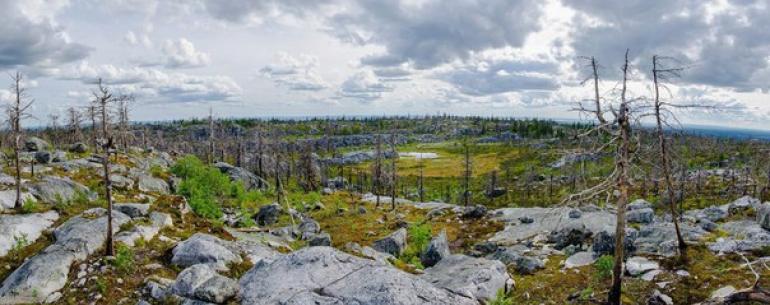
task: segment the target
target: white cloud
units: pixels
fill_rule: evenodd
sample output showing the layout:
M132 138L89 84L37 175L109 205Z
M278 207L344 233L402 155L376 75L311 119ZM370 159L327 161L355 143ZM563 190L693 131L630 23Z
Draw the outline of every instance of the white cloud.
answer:
M305 54L300 54L295 57L284 52L280 52L276 55L277 59L276 62L267 65L259 70L262 75L272 80L279 85L295 91L318 91L329 87L319 74L318 69L320 65L317 57Z
M394 87L384 82L371 70L362 70L351 76L342 83L337 93L339 98L347 98L362 102L368 102L379 99L383 96L383 93L392 92Z
M162 51L164 55L164 65L168 68L197 68L205 66L210 63L209 55L196 49L192 42L184 38L181 38L177 40L167 40L163 46Z

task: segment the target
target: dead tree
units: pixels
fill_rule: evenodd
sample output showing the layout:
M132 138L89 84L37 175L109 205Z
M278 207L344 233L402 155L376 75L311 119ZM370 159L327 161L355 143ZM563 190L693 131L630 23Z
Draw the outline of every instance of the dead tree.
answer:
M470 153L470 144L466 138L463 142L464 158L464 162L463 185L464 189L463 194L463 202L465 206L469 206L471 194L470 189L470 181L472 173L472 169Z
M419 202L424 202L424 169L425 165L424 163L424 159L421 155L419 158L419 170L418 187Z
M95 105L91 105L88 109L88 113L90 118L91 124L91 136L92 144L96 153L99 153L99 147L97 127L97 111Z
M71 142L74 143L82 141L82 131L81 127L82 119L81 113L74 107L71 107L67 109L68 115L68 121L67 123L71 138Z
M656 55L652 59L653 64L652 75L653 73L654 97L653 106L656 125L655 134L656 132L658 143L658 156L661 162L661 170L666 189L671 216L673 221L677 238L680 257L685 262L687 258L687 245L685 242L680 230L679 221L676 209L676 198L672 176L671 161L668 145L665 135L664 128L664 119L662 112L667 110L663 108L668 104L661 101L660 94L661 82L666 80L670 77L678 77L683 68L665 68L660 65L660 57Z
M129 108L132 101L133 103L133 98L129 96L119 99L115 102L117 102L118 125L120 140L120 145L124 150L125 153L128 153L129 141L130 140L129 127L130 123L129 118Z
M371 166L372 176L372 191L376 197L376 203L375 207L378 208L380 204L380 200L381 190L383 179L383 164L382 157L383 159L382 144L382 138L380 134L376 135L375 143L374 160Z
M56 147L58 140L59 124L59 120L60 116L58 113L53 113L48 115L51 123L49 135L51 142Z
M614 107L610 107L614 116L614 120L601 123L580 136L585 137L595 133L598 139L595 151L599 152L610 149L614 151L614 169L606 178L597 184L576 194L569 195L564 199L564 203L582 202L605 195L608 201L612 198L613 194L617 193L616 203L616 225L614 249L614 260L612 286L608 294L608 304L615 305L620 305L623 269L625 229L626 225L625 212L629 199L629 191L631 184L630 175L632 156L632 118L631 103L634 101L627 98L627 86L629 70L628 49L626 51L621 71L623 73L617 112ZM592 109L587 109L581 104L578 110L592 114L599 122L605 108L601 105ZM609 139L604 141L602 135L610 135Z
M308 140L304 145L300 159L300 167L302 171L301 178L302 176L302 181L300 185L306 193L313 191L317 191L319 188L319 176L320 174L318 169L315 165L313 155L312 145Z
M101 128L100 139L103 155L102 155L103 179L105 190L105 198L107 202L107 212L108 216L107 231L107 242L105 250L105 256L114 256L113 225L112 213L113 209L112 190L112 182L110 176L110 154L112 149L114 149L114 138L110 131L111 111L114 103L119 100L125 99L127 97L115 97L111 91L103 84L102 79L98 79L97 90L92 92L94 97L93 106L94 111L99 115Z
M397 178L397 166L396 161L398 158L396 147L396 136L394 132L391 135L390 143L391 149L391 166L390 171L391 177L390 181L391 187L391 210L395 212L396 206L396 192L398 183Z
M209 165L214 163L215 149L215 137L214 139L215 125L213 115L213 109L211 108L209 109L208 124L208 135L209 139L208 160Z
M21 165L20 161L21 141L23 134L23 130L21 126L21 121L32 116L27 112L35 100L28 98L23 84L24 80L23 75L18 71L11 76L12 82L11 90L13 95L13 98L6 107L6 110L13 143L13 159L15 170L15 187L16 195L14 207L18 210L22 209L23 204L21 196Z

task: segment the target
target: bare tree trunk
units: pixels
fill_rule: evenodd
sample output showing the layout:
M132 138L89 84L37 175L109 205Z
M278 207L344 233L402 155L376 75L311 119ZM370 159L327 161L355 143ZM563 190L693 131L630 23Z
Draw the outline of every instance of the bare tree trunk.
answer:
M467 206L470 204L470 187L471 165L469 146L469 143L465 142L464 145L464 163L465 167L464 176L464 190L463 197L464 205Z
M608 295L608 303L611 305L620 305L621 301L624 252L625 229L626 225L625 212L629 196L629 180L628 172L630 164L630 140L631 127L629 119L629 111L626 99L628 64L628 51L627 49L623 69L623 79L621 95L621 104L617 119L620 135L620 145L618 148L616 166L618 171L617 182L619 194L617 205L614 259L612 286Z
M391 210L395 212L396 206L396 200L397 178L397 167L396 160L398 159L398 155L396 149L396 138L395 133L391 133L391 152L392 156L391 161Z
M658 77L658 59L657 55L653 57L653 71L654 93L654 107L656 123L656 131L658 140L659 156L662 162L662 166L663 178L666 186L666 190L669 200L669 205L670 211L674 225L677 238L680 257L684 263L687 259L687 245L684 240L681 233L676 208L676 199L671 173L670 158L664 132L661 110L661 106Z

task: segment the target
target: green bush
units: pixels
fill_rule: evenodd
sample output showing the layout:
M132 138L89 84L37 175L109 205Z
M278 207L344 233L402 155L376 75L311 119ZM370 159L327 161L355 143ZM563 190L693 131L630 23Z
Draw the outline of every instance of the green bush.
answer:
M499 289L496 294L496 297L488 302L487 305L513 305L513 299L505 293L504 289Z
M134 260L134 253L132 249L127 246L123 244L118 244L116 249L116 253L115 258L112 262L112 265L119 271L123 273L129 273L133 270Z
M420 260L420 255L427 247L432 237L432 227L430 223L420 223L412 225L408 229L408 245L404 252L399 259L404 262L414 265L418 268L422 269L423 267Z
M594 262L594 266L597 271L597 274L600 279L605 279L613 275L612 274L614 264L614 257L610 255L603 255Z
M39 210L39 208L36 200L35 200L31 198L26 199L28 200L24 200L21 211L23 214L27 214L35 212Z
M187 156L177 161L170 171L183 179L178 189L178 193L186 197L191 207L195 213L203 217L211 219L217 219L222 216L222 212L218 202L224 197L232 195L233 191L232 185L228 177L217 169L206 165L196 157L192 156Z

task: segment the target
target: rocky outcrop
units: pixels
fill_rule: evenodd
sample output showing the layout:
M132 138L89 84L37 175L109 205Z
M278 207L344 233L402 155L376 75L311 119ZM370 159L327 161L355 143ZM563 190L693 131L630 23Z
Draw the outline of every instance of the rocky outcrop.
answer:
M96 194L92 192L86 187L67 178L62 178L51 176L45 176L37 182L29 184L28 187L30 189L31 193L44 202L51 204L66 203L70 202L78 196L84 196L90 200L96 200Z
M238 182L242 183L246 190L250 190L257 189L261 186L263 188L268 188L269 185L266 180L258 176L243 168L230 165L229 163L219 162L214 164L215 167L219 169L222 173L226 174L233 182Z
M152 212L149 216L149 224L136 225L125 231L118 233L115 238L116 242L121 242L132 248L138 240L150 241L164 228L173 226L173 221L170 215L158 212ZM139 217L144 216L141 214L134 214L134 217Z
M44 140L37 137L27 137L27 138L24 143L24 147L26 151L34 152L39 151L47 150L50 148L50 144Z
M274 224L278 221L278 217L279 217L282 210L279 204L275 203L267 205L261 207L258 212L254 217L257 224L261 226L265 226Z
M446 231L442 230L439 234L431 240L428 246L425 250L420 257L421 262L424 267L431 267L435 265L444 258L445 258L451 255L448 241Z
M167 182L159 178L154 177L147 175L141 175L137 178L138 182L138 187L140 191L145 192L163 194L169 194L169 186Z
M171 288L172 293L179 296L197 301L222 304L234 298L238 292L238 284L236 281L218 274L207 265L199 264L190 267L180 272Z
M508 291L512 286L513 281L508 273L504 264L499 261L478 258L462 255L452 255L440 261L437 265L427 268L421 278L435 285L466 297L475 299L485 303L495 298L496 294L500 290Z
M583 211L581 218L569 218L569 212L573 209L565 207L563 208L505 208L496 210L492 212L493 218L507 224L504 230L497 233L489 240L503 244L514 244L524 240L530 239L545 232L552 232L565 227L580 226L585 226L585 233L589 234L593 234L607 228L614 231L615 223L615 214L604 210L599 210Z
M241 305L280 304L330 304L389 305L423 304L432 305L446 304L469 305L478 303L471 299L437 287L415 276L378 262L352 256L329 247L308 247L278 258L271 263L256 265L240 279Z
M25 304L42 302L65 286L71 265L77 261L84 260L104 245L107 237L106 233L107 219L106 210L101 208L94 208L72 218L53 231L56 242L45 249L40 253L28 259L4 280L0 289L0 304ZM113 211L113 225L117 232L121 226L130 220L128 216L117 211Z
M25 246L36 241L42 235L43 231L51 227L55 221L59 219L59 214L53 210L48 212L32 214L18 215L0 215L0 257L5 256L14 246Z
M0 212L5 210L9 210L14 209L16 200L16 190L4 190L0 192ZM22 204L30 200L36 200L32 194L26 192L21 193Z
M173 256L171 260L172 264L182 267L187 267L199 264L206 264L210 265L216 270L226 270L229 263L241 263L242 259L234 245L227 241L222 240L214 236L202 233L196 233L188 239L178 244L172 251Z
M407 242L407 231L404 227L381 239L376 241L372 244L372 248L380 252L387 253L397 257L401 255L406 248Z

